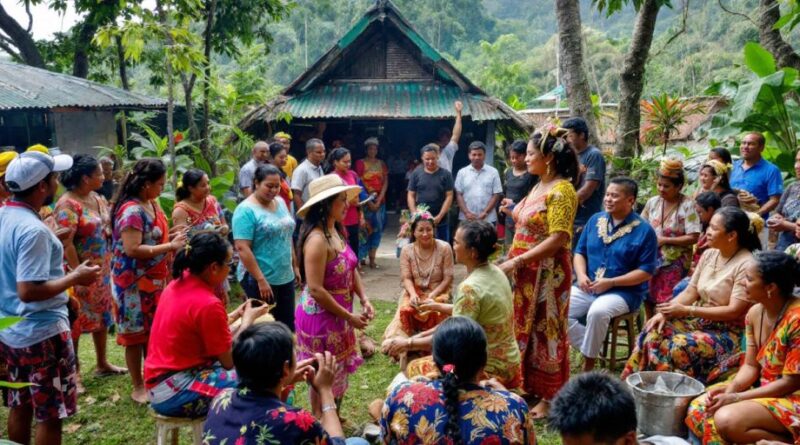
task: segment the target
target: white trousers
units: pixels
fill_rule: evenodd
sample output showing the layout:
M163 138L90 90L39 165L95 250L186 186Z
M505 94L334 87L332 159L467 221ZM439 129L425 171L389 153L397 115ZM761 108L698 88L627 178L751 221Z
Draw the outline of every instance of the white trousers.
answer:
M608 293L595 296L587 293L574 285L571 290L568 317L568 336L571 345L579 350L586 358L598 358L611 320L614 317L626 314L630 311L623 297L613 293ZM579 320L586 317L586 325L581 324Z

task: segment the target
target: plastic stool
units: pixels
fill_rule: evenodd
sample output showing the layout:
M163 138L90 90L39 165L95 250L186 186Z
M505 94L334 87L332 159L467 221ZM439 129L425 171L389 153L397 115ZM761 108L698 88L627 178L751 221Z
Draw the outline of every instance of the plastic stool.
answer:
M157 445L178 445L178 441L180 429L184 427L190 427L192 434L192 441L193 445L202 445L202 434L205 417L195 419L164 416L153 412L153 416L156 422Z

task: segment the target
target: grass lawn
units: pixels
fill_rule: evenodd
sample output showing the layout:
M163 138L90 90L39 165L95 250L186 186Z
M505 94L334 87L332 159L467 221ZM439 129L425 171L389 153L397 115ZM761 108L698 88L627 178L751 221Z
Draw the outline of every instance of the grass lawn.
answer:
M148 407L137 405L129 399L130 381L128 376L119 376L98 378L94 377L94 351L90 335L84 335L81 339L79 355L84 367L84 381L87 391L79 400L79 412L64 423L65 444L114 444L135 445L155 443L155 426ZM398 366L379 353L368 360L350 379L350 388L343 402L342 415L348 422L348 427L359 427L369 420L367 406L373 399L384 396L385 388L398 371ZM385 328L391 320L397 304L383 301L375 301L376 321L366 330L372 338L379 340ZM557 435L545 432L545 423L541 421L537 423L537 439L541 445L561 443ZM123 349L114 343L114 338L110 337L109 351L110 359L114 364L124 365ZM305 384L300 384L296 396L297 403L307 407L307 394ZM5 436L7 409L0 409L0 419L3 433L0 437ZM190 444L189 432L183 432L181 443Z

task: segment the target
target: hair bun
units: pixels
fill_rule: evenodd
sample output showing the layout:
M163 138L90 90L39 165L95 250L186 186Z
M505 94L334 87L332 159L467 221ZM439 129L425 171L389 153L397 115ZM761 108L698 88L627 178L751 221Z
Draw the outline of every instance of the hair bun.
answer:
M659 169L659 173L661 176L673 178L679 178L683 171L683 164L681 160L673 158L663 158L660 163Z
M748 217L750 221L750 230L752 234L758 235L764 227L764 221L762 217L758 214L754 212L747 211L745 212Z

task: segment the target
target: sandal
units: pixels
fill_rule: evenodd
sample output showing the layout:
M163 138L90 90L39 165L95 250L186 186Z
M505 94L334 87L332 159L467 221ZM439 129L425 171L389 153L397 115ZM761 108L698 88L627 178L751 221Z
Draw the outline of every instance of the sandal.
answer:
M113 376L124 375L128 373L128 369L123 367L117 367L112 365L112 369L95 370L94 376L100 378L104 377Z
M381 269L379 265L376 263L370 263L369 267L372 269L378 270Z

